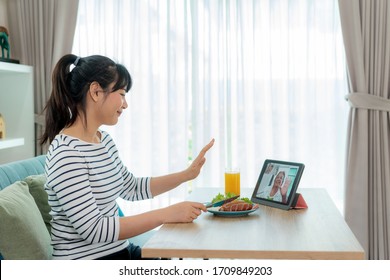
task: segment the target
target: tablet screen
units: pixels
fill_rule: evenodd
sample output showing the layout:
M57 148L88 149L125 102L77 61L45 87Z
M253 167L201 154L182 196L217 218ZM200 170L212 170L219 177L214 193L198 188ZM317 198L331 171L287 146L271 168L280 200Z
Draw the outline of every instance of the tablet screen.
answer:
M279 208L286 210L290 208L295 197L296 192L305 164L299 163L274 160L267 159L264 163L251 199L253 202Z

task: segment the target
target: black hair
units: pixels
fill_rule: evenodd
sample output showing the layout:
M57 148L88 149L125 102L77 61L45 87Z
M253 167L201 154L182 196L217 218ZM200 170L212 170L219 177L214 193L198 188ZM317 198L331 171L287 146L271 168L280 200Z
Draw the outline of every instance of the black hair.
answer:
M114 61L104 56L98 55L94 55L82 58L72 54L66 54L57 63L53 71L52 78L52 91L45 107L46 114L45 129L40 141L41 145L52 141L57 134L64 128L72 125L80 114L84 115L84 121L86 126L86 97L90 86L93 82L97 82L106 94L108 94L119 89L123 89L128 93L132 85L132 80L128 71L123 65L115 63ZM114 82L113 88L108 87ZM74 65L73 69L70 68Z

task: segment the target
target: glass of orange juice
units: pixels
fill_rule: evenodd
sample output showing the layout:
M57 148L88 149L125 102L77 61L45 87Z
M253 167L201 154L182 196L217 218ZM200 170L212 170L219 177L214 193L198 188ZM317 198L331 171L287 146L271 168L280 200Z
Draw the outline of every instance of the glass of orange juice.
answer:
M232 193L236 195L240 195L240 172L239 168L226 168L225 171L225 194Z

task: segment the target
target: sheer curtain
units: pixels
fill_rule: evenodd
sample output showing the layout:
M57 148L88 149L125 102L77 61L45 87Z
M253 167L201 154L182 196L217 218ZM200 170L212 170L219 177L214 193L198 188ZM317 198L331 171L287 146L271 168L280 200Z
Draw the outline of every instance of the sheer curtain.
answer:
M348 106L342 96L347 90L343 43L336 0L316 1L303 0L295 1L280 0L222 1L161 0L107 1L80 0L78 19L73 52L82 56L93 54L104 54L127 66L134 79L134 85L128 97L129 107L116 127L105 127L112 135L120 150L122 160L135 175L159 175L183 169L212 137L216 142L199 177L158 199L137 204L123 203L124 212L130 213L169 204L183 199L194 188L223 186L223 173L226 165L235 165L241 169L241 187L254 187L263 162L267 158L303 162L306 166L300 187L325 187L337 204L343 200L346 126Z

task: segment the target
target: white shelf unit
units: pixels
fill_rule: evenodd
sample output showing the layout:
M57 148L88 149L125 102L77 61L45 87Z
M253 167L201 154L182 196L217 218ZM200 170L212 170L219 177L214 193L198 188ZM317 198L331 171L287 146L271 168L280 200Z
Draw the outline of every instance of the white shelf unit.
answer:
M0 140L0 149L5 149L14 147L23 146L24 144L24 138L15 138L13 139L8 139Z
M33 67L31 66L16 64L12 63L0 62L0 113L3 117L5 122L6 137L0 140L0 164L7 163L12 161L25 159L34 156L35 145L34 128L34 107L33 84Z

